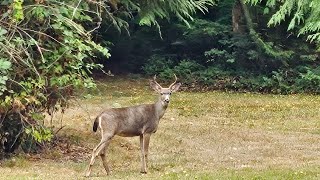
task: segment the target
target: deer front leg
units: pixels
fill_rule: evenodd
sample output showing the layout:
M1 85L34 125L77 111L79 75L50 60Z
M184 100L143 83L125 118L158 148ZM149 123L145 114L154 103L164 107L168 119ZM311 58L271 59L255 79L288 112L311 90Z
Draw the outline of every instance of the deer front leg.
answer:
M141 155L141 173L147 173L147 162L146 164L147 160L148 154L149 143L151 134L143 134L141 135L140 136Z

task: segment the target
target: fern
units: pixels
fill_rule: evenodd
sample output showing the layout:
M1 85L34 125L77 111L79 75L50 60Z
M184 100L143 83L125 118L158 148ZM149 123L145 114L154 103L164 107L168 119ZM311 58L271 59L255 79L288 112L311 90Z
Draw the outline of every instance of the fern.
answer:
M119 9L113 12L111 7L109 7L108 2L110 5L111 1L104 1L99 4L99 6L105 9L106 18L109 19L110 23L114 26L120 31L124 29L128 32L129 25L126 20L136 18L139 25L154 26L158 28L160 36L161 36L160 26L158 22L159 19L164 19L170 22L170 17L175 17L179 20L183 22L189 27L189 21L193 21L193 15L198 11L204 13L208 11L208 6L214 6L217 0L114 0L112 5Z
M127 4L132 4L139 5L137 9L139 14L139 25L145 25L149 26L154 25L158 25L157 18L163 19L170 20L170 16L172 15L176 17L183 22L189 26L188 21L193 20L192 15L199 11L203 13L208 12L208 6L212 6L215 5L216 0L165 0L167 1L161 0L143 0L137 1L125 0L124 2Z
M278 9L276 13L272 16L268 23L268 26L274 26L278 25L282 22L290 20L288 27L288 31L298 28L299 32L298 35L308 35L308 40L312 42L316 42L320 44L320 34L319 36L320 30L320 0L289 0L281 1L271 0L267 0L266 6L271 7L276 7L278 1ZM261 3L261 0L246 0L246 3L253 5L257 5L255 4Z

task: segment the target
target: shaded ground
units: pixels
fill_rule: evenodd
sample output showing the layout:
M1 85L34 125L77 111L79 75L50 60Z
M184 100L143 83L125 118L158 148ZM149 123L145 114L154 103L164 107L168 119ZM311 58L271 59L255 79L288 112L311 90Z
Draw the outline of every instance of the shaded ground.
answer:
M261 179L320 179L320 96L295 95L287 96L213 92L203 93L179 92L173 95L169 109L161 121L157 132L151 138L149 161L149 172L146 176L139 173L140 167L139 145L138 138L127 138L115 137L109 148L109 161L113 171L111 178L140 179L140 178L153 179L237 179L241 178L248 179L256 178ZM28 178L51 179L77 179L82 178L92 149L100 140L99 133L92 133L92 121L104 108L126 106L142 103L149 103L156 99L145 80L130 80L118 79L107 81L99 85L100 92L92 92L96 96L83 98L74 102L64 115L62 121L65 126L60 132L60 142L57 147L38 158L25 156L19 157L2 163L0 178L13 179ZM94 178L107 178L99 158L94 166L92 174ZM53 122L59 129L61 115L57 114Z

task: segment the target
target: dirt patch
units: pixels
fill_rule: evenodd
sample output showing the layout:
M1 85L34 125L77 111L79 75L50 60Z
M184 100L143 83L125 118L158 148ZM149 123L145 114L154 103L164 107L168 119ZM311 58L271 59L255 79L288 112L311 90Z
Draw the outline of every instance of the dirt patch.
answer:
M55 139L53 144L51 146L46 152L42 154L42 158L43 157L54 160L61 161L83 162L88 160L91 154L91 148L87 147L80 143L75 143L72 139L75 137L60 136Z

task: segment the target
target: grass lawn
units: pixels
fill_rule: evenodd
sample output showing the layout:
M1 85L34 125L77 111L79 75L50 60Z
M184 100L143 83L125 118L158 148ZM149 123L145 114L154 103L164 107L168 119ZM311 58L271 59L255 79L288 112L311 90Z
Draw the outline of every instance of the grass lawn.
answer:
M108 149L108 158L112 171L112 175L108 177L104 170L100 159L98 157L93 168L92 179L102 179L106 178L115 179L320 179L320 96L306 95L266 95L247 93L206 92L201 93L191 92L178 92L172 95L170 105L166 113L160 122L158 130L151 138L149 153L149 173L145 175L140 174L140 154L138 137L131 138L115 137ZM0 179L85 179L83 175L89 161L91 151L100 140L100 133L92 133L92 120L104 109L112 107L120 107L153 102L156 98L156 94L148 86L148 81L144 79L111 78L100 83L98 91L92 92L90 96L85 94L79 99L75 100L63 116L57 113L52 122L58 129L61 125L65 126L58 134L69 141L61 141L61 149L56 148L49 150L38 156L23 155L1 162L0 173Z

